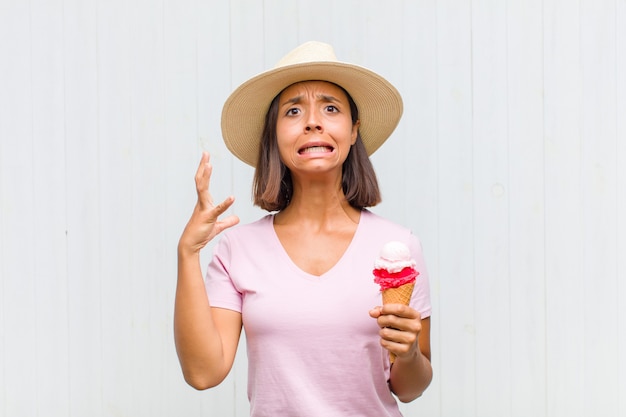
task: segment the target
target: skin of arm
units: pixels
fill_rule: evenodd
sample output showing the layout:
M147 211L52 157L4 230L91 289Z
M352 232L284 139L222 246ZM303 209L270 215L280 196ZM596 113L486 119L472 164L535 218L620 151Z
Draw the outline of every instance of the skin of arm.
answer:
M232 205L234 199L230 197L220 204L214 206L208 188L212 168L209 162L209 155L204 152L195 177L198 199L192 215L179 241L178 250L178 277L176 290L174 314L174 333L177 352L185 380L196 389L206 389L217 385L226 377L232 366L241 332L242 324L241 314L234 311L211 307L205 290L200 261L200 251L211 240L223 230L238 223L237 216L229 216L221 221L217 219Z
M410 307L399 304L389 304L370 310L370 316L376 319L380 328L381 346L396 354L396 358L391 368L389 382L391 391L403 402L410 402L422 395L432 380L433 373L430 359L431 355L430 348L430 318L421 319L420 313Z

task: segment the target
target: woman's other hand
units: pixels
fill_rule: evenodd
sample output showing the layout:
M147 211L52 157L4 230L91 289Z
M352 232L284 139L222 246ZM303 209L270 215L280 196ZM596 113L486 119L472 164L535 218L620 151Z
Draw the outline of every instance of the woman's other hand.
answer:
M422 322L420 313L412 308L401 304L388 304L374 308L370 312L370 316L376 319L380 328L381 345L386 349L395 354L397 358L402 358L414 356L421 351L418 342L420 334L422 330Z
M409 402L420 396L432 381L432 367L430 363L430 316L422 320L419 312L408 306L397 304L388 304L370 310L370 316L375 319L380 327L381 345L388 350L396 355L395 362L391 368L389 384L392 392L403 402Z

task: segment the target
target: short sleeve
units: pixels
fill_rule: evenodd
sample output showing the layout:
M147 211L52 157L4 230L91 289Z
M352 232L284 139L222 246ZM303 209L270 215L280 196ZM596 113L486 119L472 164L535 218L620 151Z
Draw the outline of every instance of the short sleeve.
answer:
M227 235L223 235L217 244L214 249L213 255L208 267L205 279L205 287L211 307L218 307L233 310L238 312L242 312L242 295L231 278L229 272L229 268L231 264L231 253L229 240Z
M429 277L422 251L422 246L417 236L411 234L409 240L409 245L408 245L412 255L416 262L416 269L419 273L416 279L415 285L410 304L412 308L420 312L422 319L430 317L432 310L430 298L430 292Z

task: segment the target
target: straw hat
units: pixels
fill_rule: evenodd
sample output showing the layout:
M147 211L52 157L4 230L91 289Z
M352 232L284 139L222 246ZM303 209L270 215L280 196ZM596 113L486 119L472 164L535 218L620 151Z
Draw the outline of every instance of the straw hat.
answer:
M252 78L240 85L227 99L222 110L221 126L224 141L227 147L237 158L254 167L257 163L260 142L266 114L274 97L287 87L297 82L312 80L328 81L343 87L351 96L358 107L360 123L359 132L369 156L380 147L396 128L403 111L402 99L396 88L381 76L368 69L355 65L338 61L331 45L319 42L311 41L301 45L282 58L275 67Z

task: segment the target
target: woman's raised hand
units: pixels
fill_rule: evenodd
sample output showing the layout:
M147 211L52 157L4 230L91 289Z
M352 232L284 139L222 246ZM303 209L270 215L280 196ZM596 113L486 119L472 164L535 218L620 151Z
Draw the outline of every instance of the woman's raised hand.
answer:
M234 203L234 197L230 196L218 205L214 205L212 198L209 191L209 186L212 169L210 162L210 157L207 152L203 152L201 160L195 176L195 180L197 193L197 201L192 215L184 230L179 242L179 251L189 254L194 253L199 253L202 248L217 235L224 230L235 225L239 222L239 218L235 215L228 216L221 220L217 219Z

